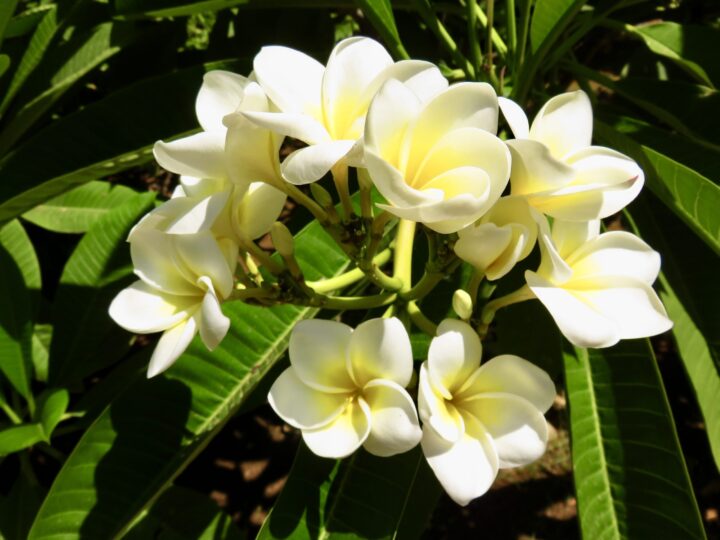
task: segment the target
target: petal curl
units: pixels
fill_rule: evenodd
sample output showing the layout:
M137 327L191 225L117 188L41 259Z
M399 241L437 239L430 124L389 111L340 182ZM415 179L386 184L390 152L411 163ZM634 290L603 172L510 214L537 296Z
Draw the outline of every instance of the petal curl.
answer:
M376 379L368 383L363 390L362 395L370 410L371 425L370 432L363 446L369 452L378 456L385 457L408 451L418 444L422 436L414 403L405 389L393 381L380 379Z
M431 341L428 353L428 376L433 388L447 399L452 399L454 395L462 386L470 375L479 365L482 352L482 347L479 336L471 326L465 322L453 319L444 319L437 328L438 335Z
M386 319L380 318L371 319L360 324L354 331L350 337L347 356L348 370L358 387L363 387L374 379L384 379L392 381L403 387L407 386L412 376L413 369L412 350L408 334L402 323L396 317Z
M194 317L192 317L165 331L156 345L148 366L147 377L150 378L156 376L170 367L187 348L195 335L197 334L197 325Z
M215 293L212 283L208 277L201 277L200 280L208 290L203 297L198 319L199 332L203 342L210 351L216 348L228 332L230 325L230 319L223 314L220 305L220 303Z
M225 131L222 121L223 117L237 110L244 98L244 90L249 82L247 78L232 72L220 70L215 70L206 73L195 103L196 115L200 124L205 131Z
M499 107L503 115L513 134L516 139L527 139L529 136L529 122L525 113L517 103L505 97L498 97L498 101Z
M360 398L351 401L340 415L329 423L319 428L302 430L303 439L309 448L318 456L338 459L346 457L356 451L367 440L371 425L369 406Z
M330 170L334 166L348 154L357 142L353 140L337 140L316 144L294 151L281 164L282 175L285 180L296 185L303 185L317 181L327 174Z
M553 157L560 159L574 151L590 146L592 137L593 121L592 110L589 98L582 90L578 90L553 97L544 105L534 120L530 129L530 138L543 143L550 151Z
M225 159L225 131L203 132L169 142L159 141L155 143L153 150L154 157L161 166L167 170L178 174L201 178L224 178L228 175Z

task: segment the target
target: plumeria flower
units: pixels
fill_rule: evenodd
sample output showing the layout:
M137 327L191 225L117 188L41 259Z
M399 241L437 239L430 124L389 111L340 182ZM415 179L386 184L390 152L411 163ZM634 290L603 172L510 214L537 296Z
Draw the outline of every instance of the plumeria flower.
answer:
M458 240L454 246L455 253L462 259L473 266L490 280L496 280L507 274L517 262L527 257L534 247L537 237L537 222L525 198L509 196L501 198L480 220L458 232Z
M526 271L525 276L530 289L549 311L561 331L568 340L577 346L599 348L612 346L620 340L651 336L667 331L672 325L660 300L651 286L659 273L660 256L638 237L624 231L616 231L599 234L599 220L584 223L555 220L551 232L544 217L540 224L541 265L536 272Z
M512 152L511 194L527 196L529 203L540 211L555 218L576 221L585 221L604 218L619 211L637 196L644 184L644 174L635 161L620 153L605 147L591 146L593 119L590 101L582 90L554 96L545 104L529 128L527 116L517 104L505 98L500 98L500 107L516 138L507 142Z
M281 374L271 388L268 398L273 409L287 423L301 430L304 441L313 452L322 457L341 458L349 455L361 446L374 455L389 456L407 451L418 444L421 433L414 404L404 387L410 382L413 370L411 346L407 332L398 318L368 320L353 330L345 324L324 320L309 320L298 323L292 331L289 347L290 367Z
M511 355L498 356L480 366L482 349L479 337L467 323L446 318L439 326L437 336L431 342L427 361L421 366L418 398L420 418L423 422L421 446L431 468L450 497L462 506L483 494L490 488L500 468L510 468L525 465L539 458L545 451L548 434L547 424L543 415L552 404L555 396L555 387L547 373L522 358Z
M150 360L147 377L155 376L169 367L187 347L198 331L203 342L211 350L219 344L229 329L230 321L221 311L220 303L230 295L233 289L233 275L237 258L237 250L230 240L217 242L210 231L189 235L170 235L151 228L147 228L135 235L130 249L136 274L140 279L119 293L110 305L109 313L117 324L132 332L141 334L163 332Z
M358 141L362 136L366 112L371 99L385 81L395 79L406 82L424 99L446 88L447 82L436 67L430 63L416 60L406 60L395 63L383 46L371 39L363 37L351 37L339 42L332 51L326 67L304 53L282 46L264 47L254 59L254 75L280 112L246 112L245 116L259 125L307 143L307 147L295 151L283 161L282 170L285 179L294 184L306 184L318 180L339 163L355 166L360 165L362 153Z
M485 83L462 83L451 86L425 103L406 85L391 80L384 85L372 101L365 126L365 161L373 183L390 204L380 206L400 218L423 223L432 229L442 233L456 232L477 220L497 201L507 184L510 172L510 154L506 145L496 136L498 117L498 99L491 86Z

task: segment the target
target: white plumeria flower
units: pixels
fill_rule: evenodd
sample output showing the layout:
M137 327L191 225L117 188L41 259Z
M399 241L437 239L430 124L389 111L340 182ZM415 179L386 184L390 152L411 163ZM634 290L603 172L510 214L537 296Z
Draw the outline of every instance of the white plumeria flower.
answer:
M211 350L219 344L229 329L230 321L221 311L220 303L230 295L233 289L233 275L237 258L237 250L229 240L217 242L211 232L207 231L191 235L171 235L147 227L135 235L130 249L136 273L140 279L119 293L110 305L109 313L117 324L130 331L138 334L164 332L153 353L148 369L148 377L155 376L169 367L187 347L194 336L199 332L203 342Z
M527 464L539 458L545 451L548 433L546 420L543 415L552 404L555 396L555 387L547 373L524 359L511 355L498 356L480 366L482 349L479 337L467 323L446 318L438 327L438 335L431 342L427 361L421 365L418 400L420 417L423 421L422 448L429 464L448 495L458 504L465 505L488 490L496 477L499 468L509 468Z
M510 154L506 145L496 136L498 117L498 99L491 86L485 83L462 83L451 86L424 104L408 86L396 81L388 81L375 96L369 110L365 128L365 161L373 183L391 205L379 205L400 218L422 223L441 233L455 232L479 219L498 199L507 185L510 172Z
M576 221L585 221L604 218L619 211L637 196L644 184L644 174L635 161L620 153L605 147L591 146L593 119L590 101L583 91L578 90L553 97L545 104L529 128L527 116L517 104L507 98L499 98L500 107L516 138L507 142L512 152L511 194L526 196L531 204L540 211L555 218Z
M287 423L301 430L304 441L313 452L321 457L340 458L350 455L361 446L374 455L389 456L410 450L420 441L421 433L414 403L404 388L411 380L413 369L411 346L407 332L398 318L367 320L354 330L342 323L324 320L309 320L298 323L292 331L289 347L290 367L281 374L271 388L268 398L273 409Z
M507 274L517 262L524 259L531 253L537 238L537 223L527 202L523 197L501 197L496 204L476 223L458 231L458 240L454 246L455 253L462 259L473 266L490 280L496 280Z
M385 81L395 79L406 82L419 95L426 99L445 88L448 84L436 66L428 62L413 60L406 60L395 63L383 46L371 39L363 37L350 37L339 42L331 53L326 67L304 53L282 46L263 47L254 60L254 75L280 112L246 112L245 116L259 125L307 143L308 147L295 151L283 161L282 170L285 179L294 184L307 184L320 179L338 163L344 161L346 165L358 166L361 162L362 150L358 141L362 136L366 112L371 99Z
M554 221L551 233L544 217L540 223L540 244L542 259L537 272L526 271L525 276L530 289L549 311L564 336L576 346L598 348L613 346L620 340L652 336L669 330L672 325L660 300L651 286L659 273L660 256L638 237L624 231L616 231L599 234L599 220L585 223Z

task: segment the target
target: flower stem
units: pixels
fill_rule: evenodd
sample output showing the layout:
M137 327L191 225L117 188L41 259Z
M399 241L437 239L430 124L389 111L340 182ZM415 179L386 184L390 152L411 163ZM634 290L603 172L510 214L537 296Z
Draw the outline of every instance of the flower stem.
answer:
M243 238L239 240L241 248L250 254L259 261L261 265L266 267L273 274L279 274L284 270L282 266L272 259L269 254L263 250L253 241L247 238Z
M476 269L473 274L466 287L466 291L467 291L474 305L476 305L477 297L479 288L486 274Z
M497 311L502 308L520 302L536 298L534 294L527 284L513 292L489 302L485 306L482 311L480 323L478 327L478 332L481 337L485 336L489 327L493 320Z
M399 223L396 238L393 275L401 280L402 284L400 292L405 292L411 290L412 272L412 255L415 233L416 223L412 221L401 219Z
M358 309L369 309L384 306L393 303L397 297L397 293L392 292L375 295L360 297L347 297L337 296L331 297L329 296L316 298L314 304L321 308L341 310Z
M0 400L0 407L5 413L13 424L18 425L22 423L21 419L10 406L1 399Z
M412 301L407 304L407 312L413 324L430 336L433 337L437 334L437 325L425 316L415 301Z
M470 51L473 64L476 73L480 72L482 64L482 55L478 38L477 19L477 10L479 7L477 4L477 0L467 0L466 7L466 11L468 38L470 45Z
M354 214L354 210L352 204L349 191L348 176L348 166L342 162L332 167L332 176L343 208L345 221L349 221Z
M367 273L358 267L338 276L324 280L307 282L305 283L317 293L322 294L343 288L356 282L365 277ZM389 248L376 255L372 260L373 265L381 266L388 262L391 256L392 252Z

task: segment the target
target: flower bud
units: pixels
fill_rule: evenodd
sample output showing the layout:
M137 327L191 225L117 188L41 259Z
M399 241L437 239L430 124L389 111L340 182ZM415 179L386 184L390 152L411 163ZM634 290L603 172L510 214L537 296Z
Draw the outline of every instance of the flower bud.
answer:
M293 256L294 252L294 240L292 234L285 225L279 222L275 222L272 226L270 232L275 249L284 258L289 258Z
M452 299L452 305L453 309L460 318L467 321L472 315L473 309L473 302L469 294L465 290L459 289L454 292Z
M322 187L316 183L310 184L310 189L313 197L321 206L325 208L333 206L333 202L332 197L329 192Z

